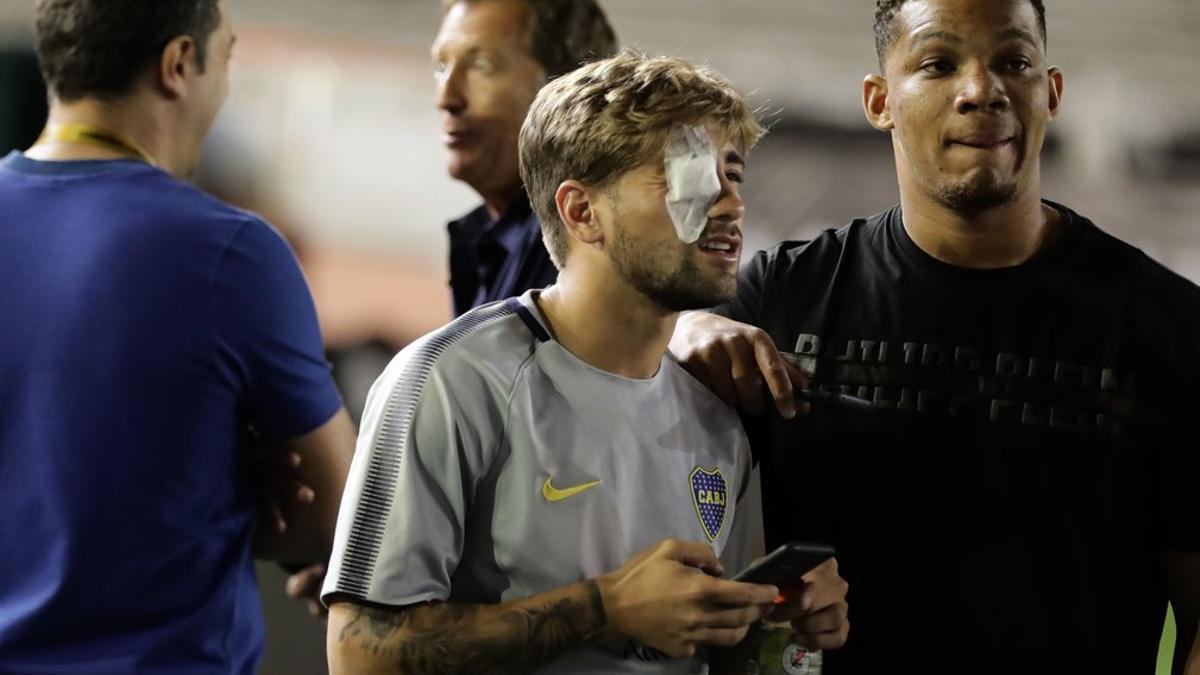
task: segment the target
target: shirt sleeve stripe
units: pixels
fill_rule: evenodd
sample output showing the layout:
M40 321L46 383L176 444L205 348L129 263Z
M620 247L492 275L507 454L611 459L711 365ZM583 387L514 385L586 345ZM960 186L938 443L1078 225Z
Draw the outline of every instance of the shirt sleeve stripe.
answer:
M393 506L406 444L421 395L435 363L450 346L486 324L513 314L511 305L498 303L467 313L430 337L412 356L406 364L397 384L389 395L371 457L362 485L361 494L347 539L340 572L333 591L360 598L368 598L384 535Z

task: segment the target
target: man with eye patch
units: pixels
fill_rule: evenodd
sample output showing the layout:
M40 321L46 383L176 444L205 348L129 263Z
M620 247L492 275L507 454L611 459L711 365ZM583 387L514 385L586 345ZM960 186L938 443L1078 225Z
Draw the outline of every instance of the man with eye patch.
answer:
M547 85L537 96L520 134L520 168L560 275L553 286L480 307L403 349L371 390L347 487L323 598L331 607L327 641L332 673L484 674L491 673L678 675L745 671L725 648L738 646L767 610L774 622L787 622L807 648L838 648L848 636L846 589L833 558L790 582L781 605L774 605L781 588L726 579L762 553L760 507L748 441L733 411L665 354L678 312L728 300L736 286L745 206L739 194L749 152L764 132L745 99L721 75L683 60L627 53L585 66Z
M867 121L892 137L901 198L898 206L807 242L785 242L754 257L741 273L737 299L710 312L683 316L671 350L728 402L741 405L762 470L768 547L790 540L830 541L852 588L854 634L844 650L827 655L825 673L1153 673L1168 600L1178 627L1173 672L1200 667L1192 648L1200 614L1200 461L1193 418L1200 403L1200 290L1066 206L1043 199L1039 158L1046 130L1062 103L1064 73L1047 63L1045 11L1041 0L877 0L875 30L881 72L862 82ZM800 390L853 395L870 403L864 409L830 404ZM768 389L779 411L765 411Z
M526 196L518 168L518 133L533 99L547 81L572 71L584 62L612 56L616 51L616 37L601 8L594 0L443 0L444 21L431 49L437 86L437 106L442 122L442 139L449 153L448 170L451 177L470 185L484 203L448 226L450 241L450 282L455 317L478 305L519 295L529 289L552 285L558 274L543 243L540 226Z

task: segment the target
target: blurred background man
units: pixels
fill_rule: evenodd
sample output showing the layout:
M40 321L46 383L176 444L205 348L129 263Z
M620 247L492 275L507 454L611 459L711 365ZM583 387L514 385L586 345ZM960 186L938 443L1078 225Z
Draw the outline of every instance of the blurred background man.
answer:
M471 186L484 203L465 216L450 223L450 279L455 315L484 303L515 296L527 290L552 284L557 274L543 244L537 217L532 211L519 174L517 137L530 105L544 84L589 60L611 56L616 51L616 36L595 0L444 0L445 18L432 48L443 141L449 153L448 175Z

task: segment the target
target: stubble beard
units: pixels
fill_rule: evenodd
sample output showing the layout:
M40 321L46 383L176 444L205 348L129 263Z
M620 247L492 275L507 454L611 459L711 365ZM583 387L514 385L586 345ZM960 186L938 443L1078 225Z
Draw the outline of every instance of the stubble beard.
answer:
M736 278L715 280L706 277L692 259L676 247L666 244L639 247L622 227L617 227L615 236L609 248L609 257L617 274L624 280L656 304L671 312L678 312L708 308L731 301L736 293ZM670 270L666 264L677 259L679 263Z
M975 216L986 211L1013 202L1017 193L1017 185L1015 181L1001 182L987 172L962 181L943 183L935 187L932 196L938 203L955 212L968 217Z

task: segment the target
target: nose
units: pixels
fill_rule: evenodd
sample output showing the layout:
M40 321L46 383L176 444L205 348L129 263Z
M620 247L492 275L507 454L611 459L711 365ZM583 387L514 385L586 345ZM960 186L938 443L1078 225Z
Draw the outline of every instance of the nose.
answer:
M464 89L462 80L464 76L463 70L455 63L450 63L437 75L437 94L436 105L438 109L454 115L460 114L467 109L467 100L464 93Z
M720 178L721 190L709 211L708 216L710 220L730 224L739 222L744 218L745 210L745 204L738 191L737 184L730 180L722 174Z
M955 99L955 108L958 113L963 114L978 111L997 112L1007 110L1011 103L1006 91L1003 80L990 70L986 64L978 63L964 69L959 91Z

